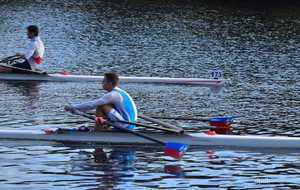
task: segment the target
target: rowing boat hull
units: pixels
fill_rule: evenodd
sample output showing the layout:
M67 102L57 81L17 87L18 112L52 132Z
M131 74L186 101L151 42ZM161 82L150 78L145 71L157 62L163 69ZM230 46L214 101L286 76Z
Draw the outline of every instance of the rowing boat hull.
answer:
M98 82L102 80L103 76L76 75L53 74L27 74L5 73L0 73L0 80L11 81L41 81L64 82ZM173 78L151 77L127 77L121 76L119 81L126 83L140 83L173 84L191 85L214 86L220 86L224 84L224 80L218 79L212 79L190 78Z
M165 142L175 142L187 144L191 146L215 146L245 148L276 148L295 149L300 150L300 138L296 137L280 137L278 136L274 137L258 136L246 135L242 136L234 135L208 135L204 133L173 134L151 133L147 133L147 135ZM29 130L0 130L0 139L27 140L55 141L62 142L92 143L119 145L160 145L153 142L140 137L134 136L134 135L122 132L103 132L99 133L85 132L70 132L66 134L47 134L43 131Z

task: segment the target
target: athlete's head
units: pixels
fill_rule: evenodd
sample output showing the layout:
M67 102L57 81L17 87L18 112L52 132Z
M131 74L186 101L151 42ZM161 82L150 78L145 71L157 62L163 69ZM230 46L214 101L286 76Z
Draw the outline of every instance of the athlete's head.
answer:
M117 74L113 73L105 73L104 78L102 82L103 89L106 89L104 90L110 91L115 87L119 85L119 78Z
M38 36L39 34L39 28L35 25L31 25L27 27L27 35L29 39L31 39Z

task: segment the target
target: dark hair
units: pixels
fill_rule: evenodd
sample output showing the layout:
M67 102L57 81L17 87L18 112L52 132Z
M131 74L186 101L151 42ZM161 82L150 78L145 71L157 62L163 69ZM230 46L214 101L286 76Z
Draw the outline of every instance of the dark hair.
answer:
M31 25L27 27L27 29L30 33L31 32L36 36L40 35L39 34L39 28L35 25Z
M119 76L115 73L105 73L104 75L107 82L111 82L113 86L117 86L119 83Z

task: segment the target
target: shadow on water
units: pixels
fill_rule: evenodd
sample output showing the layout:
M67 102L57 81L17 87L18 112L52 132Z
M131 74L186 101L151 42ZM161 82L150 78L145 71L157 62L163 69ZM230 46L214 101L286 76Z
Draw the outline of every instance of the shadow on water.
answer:
M83 149L80 150L77 156L72 158L72 161L68 163L70 169L69 169L67 173L60 173L44 171L41 173L46 174L53 174L57 175L61 174L65 175L65 174L84 178L86 177L91 179L94 178L97 188L112 188L116 187L121 184L134 181L134 174L133 174L136 170L134 165L136 160L136 154L135 150L131 149L123 148L118 148L116 147L112 149L107 149L100 148L90 149L86 151ZM55 152L52 153L56 154Z
M4 86L5 85L7 86L4 88L13 88L13 89L15 92L16 93L23 96L30 97L33 99L38 99L40 95L40 82L36 82L32 81L33 82L2 82Z

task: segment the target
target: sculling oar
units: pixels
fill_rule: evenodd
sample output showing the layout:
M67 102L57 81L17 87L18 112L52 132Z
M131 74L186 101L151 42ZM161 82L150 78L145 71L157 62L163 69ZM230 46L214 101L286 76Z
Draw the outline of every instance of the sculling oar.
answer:
M155 129L164 131L168 132L179 133L183 134L184 132L184 130L182 129L171 128L163 127L156 126L150 125L145 124L136 122L132 122L117 120L119 121L113 121L116 122L132 125L139 126L147 128Z
M164 131L166 132L179 133L183 134L184 132L184 130L180 128L179 129L175 128L163 127L151 125L144 124L144 123L135 122L123 121L119 120L117 121L113 121L116 122L132 125L148 128L153 129ZM68 101L65 102L68 102L68 106L72 106L71 105ZM87 114L87 116L91 116L90 114L84 113L82 114Z
M189 120L205 122L209 122L209 125L213 127L208 127L212 130L211 131L215 132L219 134L228 134L232 132L231 124L233 123L234 118L236 118L236 116L223 116L207 118L199 118L181 117L155 117L154 115L154 118L166 119L183 120ZM208 128L207 126L206 128Z
M206 118L202 118L186 117L173 117L157 116L151 116L152 118L159 119L169 119L173 120L190 121L196 121L205 122L209 122L216 119L221 120L225 120L229 121L228 120L232 121L234 119L238 117L236 116L222 116Z
M156 124L169 128L173 129L179 132L180 133L184 133L184 130L181 128L171 124L167 123L163 121L161 121L157 119L141 114L138 117L147 121L149 121Z
M154 142L165 146L165 147L164 151L165 155L172 157L176 159L180 159L184 154L188 148L188 145L174 142L168 142L166 143L162 141L146 135L135 131L130 130L126 128L121 127L115 124L115 122L110 121L106 121L106 123L121 131L123 131L143 138ZM71 109L73 110L67 110L74 114L82 116L92 120L95 121L97 117L93 115L88 114L80 111L76 109Z
M12 56L11 56L4 58L1 60L0 59L0 63L4 63L8 65L12 64L12 61L19 59L20 59L20 56L14 55Z
M183 117L169 117L157 116L153 116L153 118L158 119L164 119L181 120L195 121L206 122L210 122L208 123L212 126L221 127L229 127L231 123L232 124L234 119L238 117L236 116L222 116L206 118L201 118Z
M142 127L155 129L164 131L168 132L172 132L180 134L183 134L184 132L184 130L182 129L180 130L172 129L161 127L149 125L135 122L131 122L118 120L119 121L115 121L113 122L118 122L126 124L140 126ZM222 122L215 121L215 124L211 126L203 126L203 128L208 129L214 130L215 129L228 129L228 125L227 127L225 122L225 125L224 122L220 121Z

